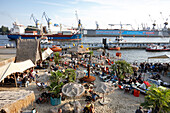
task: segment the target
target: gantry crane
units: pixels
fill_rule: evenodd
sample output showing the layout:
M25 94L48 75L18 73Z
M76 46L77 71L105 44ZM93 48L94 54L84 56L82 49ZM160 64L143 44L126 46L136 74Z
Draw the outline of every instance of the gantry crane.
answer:
M163 14L162 16L162 12L160 12L161 16L163 20L164 22L165 20L164 25L164 30L167 30L167 27L166 27L168 24L168 18L164 19Z
M50 26L51 22L50 21L51 19L47 16L45 12L43 12L42 18L45 17L45 19L46 19L49 31L50 31Z
M152 30L155 30L156 22L155 24L156 20L153 20L151 17L151 15L149 15L150 19L153 24L152 23L153 27Z
M121 24L121 21L120 24L107 24L111 26L120 25L120 26L122 30L123 26L129 26L130 25L131 27L131 24Z
M39 20L35 18L33 14L32 13L30 19L34 19L33 20L35 23L37 29L39 24L38 22Z
M99 25L97 21L95 21L96 25L96 29L99 29Z
M81 30L82 26L81 21L78 17L77 11L75 11L76 19L78 23L78 30Z

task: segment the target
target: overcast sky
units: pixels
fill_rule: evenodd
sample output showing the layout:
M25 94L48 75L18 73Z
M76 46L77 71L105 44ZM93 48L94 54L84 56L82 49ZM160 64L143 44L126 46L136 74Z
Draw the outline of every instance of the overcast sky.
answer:
M96 28L95 20L96 21L97 21L99 25L100 28L109 28L111 27L107 25L109 24L119 24L120 22L123 24L131 24L133 28L137 29L139 25L140 28L142 23L152 28L152 23L150 17L149 19L149 15L151 15L152 20L156 20L158 27L163 27L163 22L168 18L169 18L168 23L170 19L170 12L169 8L170 4L170 0L0 0L0 26L3 25L7 26L12 27L12 23L17 20L19 23L25 25L25 26L30 25L34 25L34 23L32 19L30 19L31 14L33 13L35 17L43 23L43 25L46 25L46 22L44 18L42 20L42 15L45 10L47 16L53 20L51 20L52 24L57 23L57 24L61 23L68 26L77 26L77 22L75 14L76 9L78 13L78 18L80 18L84 28ZM127 27L128 26L123 26L123 28L131 28L131 26ZM120 26L115 26L115 28L120 28ZM160 12L162 12L162 17L160 13Z

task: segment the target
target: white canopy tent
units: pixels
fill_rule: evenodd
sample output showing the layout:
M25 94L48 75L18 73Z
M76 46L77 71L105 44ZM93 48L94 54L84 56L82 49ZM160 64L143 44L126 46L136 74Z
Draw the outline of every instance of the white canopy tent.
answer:
M148 57L148 59L163 59L170 58L170 55L160 55L158 56Z
M8 64L1 67L0 68L0 82L9 75L16 72L21 72L25 71L25 70L30 68L33 67L34 67L34 65L32 61L31 60L27 60L22 62L16 63L12 62Z
M47 48L42 54L42 60L45 60L49 55L50 57L51 52L52 53L54 52L49 48Z

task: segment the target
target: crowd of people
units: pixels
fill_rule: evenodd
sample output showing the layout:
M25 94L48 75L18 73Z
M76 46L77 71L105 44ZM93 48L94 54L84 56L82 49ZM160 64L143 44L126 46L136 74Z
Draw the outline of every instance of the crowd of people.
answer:
M27 70L22 73L17 72L8 76L4 79L3 84L10 84L8 85L17 83L19 86L20 87L24 86L27 87L31 81L35 81L35 78L38 78L38 71L36 71L35 73L34 68L31 68Z

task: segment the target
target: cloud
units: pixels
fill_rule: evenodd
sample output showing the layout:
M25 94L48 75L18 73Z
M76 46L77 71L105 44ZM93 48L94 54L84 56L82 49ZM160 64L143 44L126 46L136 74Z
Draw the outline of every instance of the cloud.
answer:
M68 6L64 4L54 3L56 2L51 2L39 1L35 1L38 3L46 5L57 6L64 7L68 7Z

